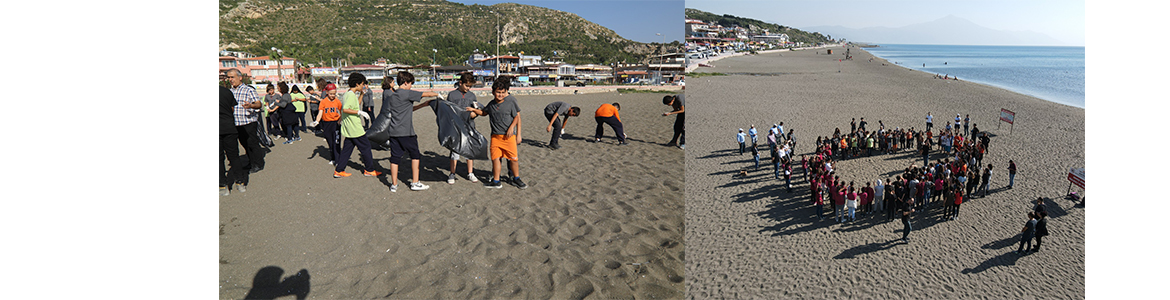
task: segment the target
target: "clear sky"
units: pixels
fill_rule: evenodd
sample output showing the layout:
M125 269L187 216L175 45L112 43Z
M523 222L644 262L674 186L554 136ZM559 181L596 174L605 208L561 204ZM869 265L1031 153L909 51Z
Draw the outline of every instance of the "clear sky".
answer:
M563 0L514 0L510 1L490 0L453 0L452 2L467 4L491 5L501 3L515 3L548 8L573 13L589 21L611 29L624 38L645 43L655 42L662 43L664 38L655 34L661 33L666 35L665 42L677 41L681 42L684 36L684 0L638 0L616 1L603 0L597 1Z
M1085 1L1022 1L1018 0L1008 1L999 0L985 1L880 1L876 0L828 1L776 1L731 0L727 1L687 0L686 7L718 14L728 14L756 19L797 28L816 26L840 26L858 29L868 27L898 27L932 21L951 15L965 19L987 28L999 30L1032 31L1045 34L1069 45L1085 46Z

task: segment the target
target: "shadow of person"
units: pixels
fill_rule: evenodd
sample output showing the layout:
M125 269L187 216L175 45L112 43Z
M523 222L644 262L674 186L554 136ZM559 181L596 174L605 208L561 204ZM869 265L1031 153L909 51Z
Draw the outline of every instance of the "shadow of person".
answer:
M889 240L891 241L873 243L862 245L845 250L840 254L834 257L834 259L851 259L862 254L866 254L889 249L902 244L898 242L900 240Z
M1003 239L998 241L990 242L981 246L982 249L1001 249L1016 245L1022 237L1022 233L1018 233L1014 235Z
M273 299L285 296L294 295L298 300L302 300L306 299L310 291L310 277L307 269L302 269L294 275L281 279L284 271L280 267L272 266L261 268L256 274L253 281L252 287L246 295L244 299Z
M990 258L974 268L968 268L961 271L962 274L979 273L987 270L993 267L1000 266L1011 266L1016 264L1016 263L1022 256L1013 251L1009 251L995 257Z

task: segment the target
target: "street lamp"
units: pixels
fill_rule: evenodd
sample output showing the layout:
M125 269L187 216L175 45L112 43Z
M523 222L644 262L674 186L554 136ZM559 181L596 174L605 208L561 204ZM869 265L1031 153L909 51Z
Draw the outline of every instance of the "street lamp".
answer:
M437 80L437 73L435 70L435 66L437 53L437 49L433 49L433 55L431 67L432 67L432 79L430 85L430 86L433 90L433 84L435 83L433 82Z
M282 78L281 67L282 69L281 63L282 65L282 50L275 47L271 47L271 50L277 52L277 57L278 67L277 72L278 70L277 82L280 82Z
M663 53L660 53L659 74L659 84L662 84L663 82L664 75L662 70L664 57L665 53L665 37L666 36L661 33L656 33L656 35L661 36L662 36L663 40L662 45L661 44Z

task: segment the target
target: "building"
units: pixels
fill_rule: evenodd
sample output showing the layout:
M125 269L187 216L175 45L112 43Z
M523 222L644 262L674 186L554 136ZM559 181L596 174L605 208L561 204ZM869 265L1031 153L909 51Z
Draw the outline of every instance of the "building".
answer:
M576 74L579 79L596 82L605 81L609 81L613 79L613 68L609 66L590 64L580 65L575 67Z
M499 56L489 57L478 60L471 64L472 67L479 69L493 70L497 74L493 74L493 78L496 75L516 76L520 75L520 58L516 56L506 56Z
M788 34L781 34L777 35L771 34L767 34L763 35L755 35L750 37L750 40L756 42L779 43L787 43L789 39Z
M363 64L361 65L355 65L342 67L338 69L338 73L340 76L339 86L347 86L346 82L347 82L351 74L358 73L364 75L370 86L375 87L380 86L385 76L386 66L381 66L369 64Z
M686 63L684 53L670 53L651 57L650 62L647 66L647 70L657 82L664 83L673 83L674 81L681 80L685 74Z
M276 82L283 81L292 82L296 80L297 68L298 60L287 57L282 57L279 61L268 56L255 57L249 54L238 52L223 51L221 54L235 54L240 56L223 55L219 57L219 69L221 76L224 71L235 68L254 82Z

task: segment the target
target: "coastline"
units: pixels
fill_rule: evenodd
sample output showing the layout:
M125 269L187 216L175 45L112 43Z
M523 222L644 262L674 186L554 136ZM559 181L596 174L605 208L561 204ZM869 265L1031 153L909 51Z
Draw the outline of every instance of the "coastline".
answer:
M845 48L833 47L834 55L805 51L773 53L724 59L713 71L732 75L695 78L690 94L691 120L691 139L708 143L692 143L687 150L687 287L689 297L704 298L725 295L742 298L960 298L975 295L991 298L1083 298L1085 294L1085 202L1062 199L1068 185L1067 169L1085 167L1085 110L974 82L932 79L934 75L898 67L864 52L854 52L854 60L840 61ZM932 112L937 130L958 113L971 115L972 121L993 137L985 164L996 165L989 196L965 201L958 220L940 220L941 209L931 209L913 218L910 244L893 243L901 236L901 223L866 216L851 224L817 219L799 166L794 167L793 192L787 192L768 166L753 170L750 154L739 156L735 138L736 129L754 124L763 133L773 123L784 122L785 130L794 129L798 144L795 154L808 154L817 136L830 136L836 127L848 131L850 119L864 117L874 129L880 120L889 128L924 127L926 113ZM910 164L921 164L921 157L908 152L842 160L837 164L843 181L865 182L893 177ZM1049 228L1060 228L1060 234L1044 239L1045 251L1020 257L1010 252L1017 247L1022 219L1036 197L1044 197L1051 213ZM1008 159L1015 160L1021 169L1013 189L1006 189ZM1017 124L997 126L999 108L1014 110ZM936 152L931 161L944 157ZM735 175L747 170L747 178Z
M1085 107L1066 102L1059 99L1047 99L1039 95L1035 95L1020 91L1015 90L1011 87L991 82L981 80L959 79L960 81L964 80L971 82L1005 90L1026 96L1038 98L1043 100L1074 107L1084 109ZM904 68L908 70L917 71L934 77L937 74L923 70L915 69L904 64L900 63L891 63L886 59L876 55L865 49L880 47L880 43L876 45L856 46L850 48L860 50L871 56L896 66ZM1037 47L1061 47L1059 46L1034 46ZM1072 46L1067 46L1070 48L1075 48Z

